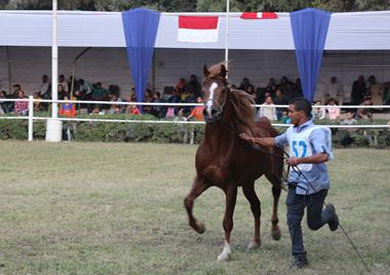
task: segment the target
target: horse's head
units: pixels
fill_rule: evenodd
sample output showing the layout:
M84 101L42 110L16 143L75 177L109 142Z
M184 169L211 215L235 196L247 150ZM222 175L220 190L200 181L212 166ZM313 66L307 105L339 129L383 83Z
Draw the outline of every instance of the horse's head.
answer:
M208 69L206 64L204 67L204 74L206 78L203 83L202 89L203 93L204 107L205 107L203 112L205 121L208 123L212 123L221 119L228 94L228 90L226 78L227 72L226 67L222 64L218 64L213 66Z

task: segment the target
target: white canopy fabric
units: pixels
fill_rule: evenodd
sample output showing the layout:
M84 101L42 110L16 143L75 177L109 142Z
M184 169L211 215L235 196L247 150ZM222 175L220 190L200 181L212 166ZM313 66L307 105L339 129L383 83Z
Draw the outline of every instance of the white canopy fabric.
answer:
M225 49L225 13L161 13L155 48L192 48ZM390 11L370 12L332 13L325 48L325 50L390 50ZM122 17L120 12L58 11L58 46L63 47L126 47L122 23ZM295 50L291 29L289 13L278 13L279 19L257 20L245 20L240 18L241 13L230 13L229 49L275 50ZM52 32L52 24L51 11L14 11L2 10L0 14L0 46L51 46ZM185 43L177 41L178 21L178 15L218 15L220 19L219 36L217 43Z

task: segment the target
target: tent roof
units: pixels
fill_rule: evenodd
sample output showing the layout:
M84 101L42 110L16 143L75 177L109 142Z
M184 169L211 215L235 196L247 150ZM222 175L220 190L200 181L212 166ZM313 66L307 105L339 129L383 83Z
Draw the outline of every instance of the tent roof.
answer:
M332 13L326 42L324 50L390 50L390 11L370 12ZM63 47L126 47L123 30L121 12L58 11L58 46ZM290 50L295 50L291 29L289 13L278 13L279 18L275 20L244 20L240 18L240 13L230 13L229 28L229 49ZM52 22L51 11L16 11L2 10L0 14L0 46L51 46L52 30ZM220 19L218 43L183 43L177 41L177 22L179 13L162 13L156 40L155 48L194 48L225 49L225 13L180 13L180 15L218 15Z

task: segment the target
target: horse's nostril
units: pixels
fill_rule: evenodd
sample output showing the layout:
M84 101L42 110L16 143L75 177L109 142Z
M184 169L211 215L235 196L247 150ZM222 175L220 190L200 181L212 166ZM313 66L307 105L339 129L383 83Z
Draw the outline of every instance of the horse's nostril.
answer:
M212 109L211 112L212 116L213 116L218 112L214 109Z

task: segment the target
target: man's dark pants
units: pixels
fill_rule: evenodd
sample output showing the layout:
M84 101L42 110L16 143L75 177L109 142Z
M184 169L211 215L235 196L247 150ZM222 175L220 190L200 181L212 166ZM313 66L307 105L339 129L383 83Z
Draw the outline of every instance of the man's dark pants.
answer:
M303 238L302 234L301 223L304 213L304 208L307 207L307 219L308 227L312 230L317 230L327 223L331 217L331 213L326 210L322 210L324 201L327 194L328 190L322 190L316 193L308 195L296 195L296 187L289 187L288 194L286 202L287 206L287 222L292 243L292 253L294 257L305 257L306 253L304 249Z

